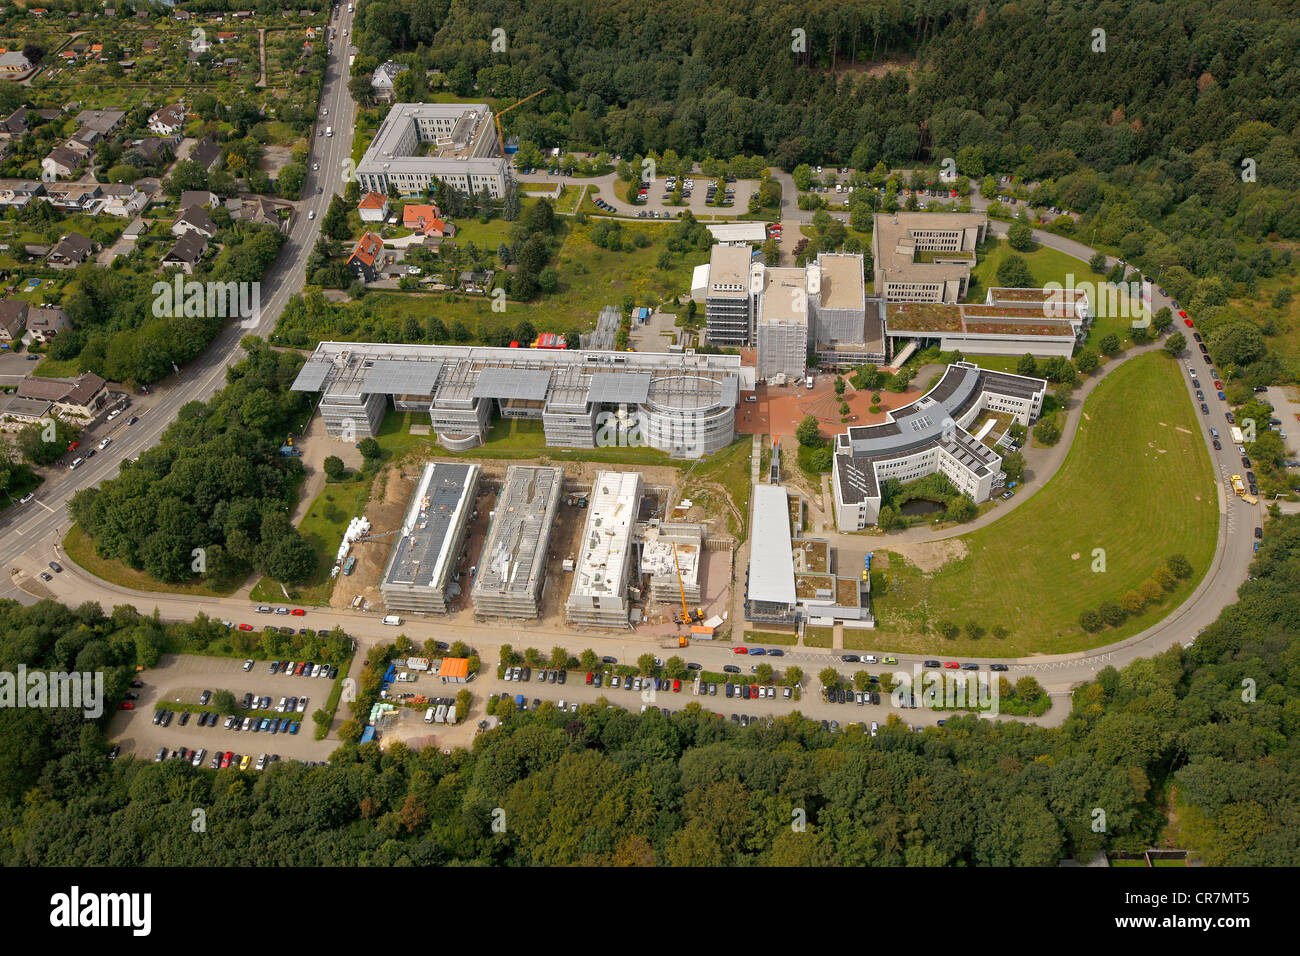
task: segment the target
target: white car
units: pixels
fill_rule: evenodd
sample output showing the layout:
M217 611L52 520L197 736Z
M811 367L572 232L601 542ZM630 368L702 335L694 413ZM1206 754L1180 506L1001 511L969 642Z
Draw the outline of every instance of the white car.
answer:
M112 442L112 437L106 437L100 442L98 446L99 450L103 450L107 448Z
M877 736L878 730L878 724L876 721L872 721L870 727L870 735L873 737Z
M319 677L322 665L320 664L314 664L312 669L311 678Z
M275 709L277 713L283 713L285 710L285 706L288 698L282 696L279 701Z
M21 498L20 499L20 504L24 504L29 502L34 499L34 493L30 492Z
M310 212L309 210L309 217L308 215L309 220L314 220L316 216L315 210L311 210Z
M504 668L503 680L509 682L513 680L512 673L513 675L513 669L509 667Z
M319 170L319 162L314 162L312 167L313 171Z
M328 115L328 108L323 108L322 113L323 117Z
M876 657L873 655L866 655L862 657L862 662L870 664L874 664L878 662Z
M307 707L308 701L308 697L301 697L298 702L296 709L298 713L304 713Z

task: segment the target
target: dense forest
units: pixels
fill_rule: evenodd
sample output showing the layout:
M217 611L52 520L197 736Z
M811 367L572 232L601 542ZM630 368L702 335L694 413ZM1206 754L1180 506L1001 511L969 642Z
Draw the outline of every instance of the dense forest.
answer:
M511 114L505 124L526 143L572 150L605 150L628 157L671 152L698 160L757 153L787 171L802 163L874 168L936 167L950 157L964 176L1014 175L1031 184L1034 202L1080 213L1075 234L1140 266L1210 324L1224 320L1228 299L1255 296L1265 280L1291 272L1293 255L1281 240L1300 239L1300 61L1300 21L1286 3L1068 4L1034 0L953 0L944 3L835 0L805 6L766 1L726 13L683 0L645 4L500 0L471 4L441 0L362 0L358 13L353 89L365 96L374 65L392 57L415 68L399 75L398 96L417 98L443 86L458 95L518 98L544 88L548 91ZM1300 378L1300 372L1271 351L1252 362L1255 379ZM1243 317L1271 335L1289 298L1283 288L1271 307ZM492 50L493 29L504 30L506 51Z
M77 492L69 504L70 515L93 540L97 555L122 561L164 582L183 582L203 578L221 580L255 569L286 582L301 581L315 569L315 553L289 520L303 473L300 459L277 454L287 435L301 427L311 407L306 395L288 390L304 360L297 352L273 352L260 337L247 336L242 343L249 356L227 372L227 384L210 402L187 402L156 444L133 461L124 461L119 476Z
M1059 729L959 717L917 734L891 718L876 739L858 732L832 734L795 714L744 730L690 704L670 717L589 706L574 716L545 705L537 712L515 713L477 739L472 752L345 744L323 768L284 763L260 774L195 769L185 762L109 761L103 731L139 653L155 654L165 628L125 607L106 618L97 606L0 605L1 666L109 668L110 710L97 724L66 711L0 709L0 815L6 834L3 863L14 865L233 865L590 864L673 865L1047 865L1100 850L1142 850L1164 837L1215 865L1297 865L1300 857L1300 516L1273 519L1239 600L1191 644L1117 670L1109 667L1075 693L1074 712ZM193 809L206 810L207 834L190 831ZM496 809L504 812L504 833L492 830Z

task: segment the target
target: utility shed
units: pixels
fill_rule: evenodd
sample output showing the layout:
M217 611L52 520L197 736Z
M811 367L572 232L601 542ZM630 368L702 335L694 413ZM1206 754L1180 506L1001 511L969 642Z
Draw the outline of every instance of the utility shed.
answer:
M582 547L574 575L572 588L565 609L566 621L571 625L630 628L628 596L633 554L633 530L642 497L642 478L640 473L598 472L591 494L582 539Z
M535 618L539 616L549 541L561 492L563 471L560 467L515 465L509 468L488 530L471 595L476 614L481 617Z

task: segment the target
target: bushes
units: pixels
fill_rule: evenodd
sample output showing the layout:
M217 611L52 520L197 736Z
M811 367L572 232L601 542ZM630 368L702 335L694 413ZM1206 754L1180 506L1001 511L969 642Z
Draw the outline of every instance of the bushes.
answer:
M1190 563L1181 553L1170 556L1163 565L1155 569L1152 576L1124 594L1118 602L1112 600L1104 602L1095 609L1086 609L1080 613L1079 625L1086 632L1093 633L1104 627L1118 627L1130 616L1138 615L1151 606L1161 603L1175 588L1179 579L1185 579L1193 573Z

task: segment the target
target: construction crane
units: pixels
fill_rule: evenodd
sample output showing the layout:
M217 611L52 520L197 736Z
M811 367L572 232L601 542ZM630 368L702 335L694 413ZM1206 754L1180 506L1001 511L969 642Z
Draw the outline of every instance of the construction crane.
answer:
M704 617L703 612L698 608L693 612L689 611L687 607L677 551L675 542L672 543L674 561L682 604L682 617L678 623L685 624L690 624L703 621Z
M542 88L501 111L494 113L494 119L498 141L500 155L504 158L505 152L501 124L501 116L510 111L520 106L544 92L546 92L546 88Z
M403 528L399 527L397 529L385 532L370 534L353 540L353 544L387 537L396 534L402 533Z

